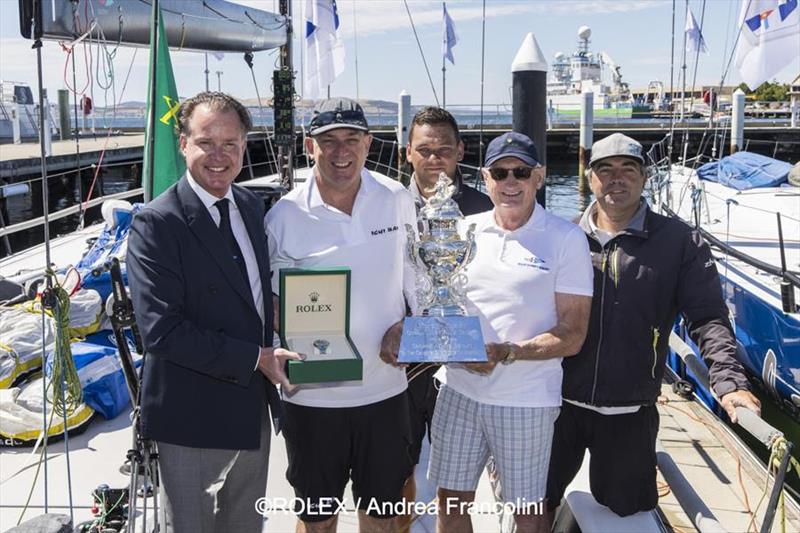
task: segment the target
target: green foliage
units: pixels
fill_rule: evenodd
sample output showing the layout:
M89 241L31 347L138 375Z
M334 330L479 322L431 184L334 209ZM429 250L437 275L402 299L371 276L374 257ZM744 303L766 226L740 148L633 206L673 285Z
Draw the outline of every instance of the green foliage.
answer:
M739 89L745 92L748 100L761 101L787 101L790 88L790 84L781 84L776 81L772 82L765 82L754 91L750 91L746 84L740 84Z

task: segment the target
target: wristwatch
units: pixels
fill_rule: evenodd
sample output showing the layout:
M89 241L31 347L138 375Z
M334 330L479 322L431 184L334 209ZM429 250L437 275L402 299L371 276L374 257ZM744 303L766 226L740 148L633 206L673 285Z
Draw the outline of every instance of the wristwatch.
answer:
M517 349L516 345L510 342L504 343L507 348L507 353L505 357L501 362L506 365L513 363L517 358Z

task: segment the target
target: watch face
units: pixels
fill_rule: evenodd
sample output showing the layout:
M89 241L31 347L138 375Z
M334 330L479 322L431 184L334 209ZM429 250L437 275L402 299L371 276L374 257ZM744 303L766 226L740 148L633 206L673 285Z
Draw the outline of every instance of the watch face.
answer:
M516 351L515 346L511 343L505 343L508 350L506 356L502 361L503 364L509 364L516 360Z

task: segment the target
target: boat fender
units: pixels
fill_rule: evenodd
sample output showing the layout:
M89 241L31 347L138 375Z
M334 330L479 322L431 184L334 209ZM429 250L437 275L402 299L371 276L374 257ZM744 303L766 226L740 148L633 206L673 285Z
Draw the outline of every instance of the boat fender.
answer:
M109 229L113 229L129 217L133 209L133 207L131 203L124 200L116 199L106 200L101 207L101 212L104 220Z
M789 173L787 178L789 184L796 187L800 187L800 162L797 162L792 168Z

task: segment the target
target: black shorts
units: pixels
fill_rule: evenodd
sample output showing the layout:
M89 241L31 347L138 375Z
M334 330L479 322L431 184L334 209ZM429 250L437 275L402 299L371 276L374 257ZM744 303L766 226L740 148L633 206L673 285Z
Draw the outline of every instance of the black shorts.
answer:
M409 419L407 398L405 392L385 400L364 406L344 408L307 407L284 402L286 417L283 429L288 458L287 479L294 488L296 498L295 511L304 522L324 521L337 513L339 502L344 502L344 490L348 480L352 479L353 500L346 502L368 512L371 517L388 518L394 516L389 504L402 501L402 486L413 468L409 454Z
M408 370L409 382L407 392L410 416L411 442L410 453L413 464L418 465L423 441L427 432L430 443L430 430L438 392L438 383L433 376L439 368L439 364L421 370L421 365L412 365Z
M608 507L618 515L625 516L655 508L658 501L656 481L656 468L657 462L655 446L659 423L659 416L656 406L643 406L637 412L628 414L606 415L568 403L563 402L559 417L556 422L548 476L547 489L548 509L553 510L559 505L567 487L577 473L582 463L586 449L590 450L590 485L592 494L599 503Z

